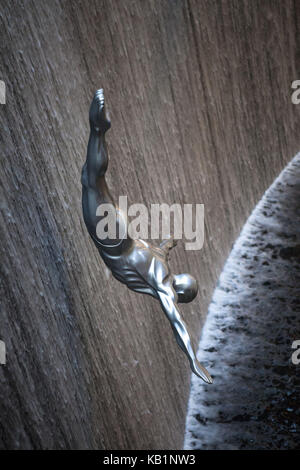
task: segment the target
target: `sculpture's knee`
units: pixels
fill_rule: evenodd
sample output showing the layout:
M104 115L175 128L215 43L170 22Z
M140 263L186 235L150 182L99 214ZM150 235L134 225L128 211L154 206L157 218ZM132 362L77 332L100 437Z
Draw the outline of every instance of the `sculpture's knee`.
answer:
M183 303L187 303L192 301L196 296L198 292L198 286L197 282L195 278L189 274L180 274L178 275L174 275L173 282L173 286L178 296L178 302Z

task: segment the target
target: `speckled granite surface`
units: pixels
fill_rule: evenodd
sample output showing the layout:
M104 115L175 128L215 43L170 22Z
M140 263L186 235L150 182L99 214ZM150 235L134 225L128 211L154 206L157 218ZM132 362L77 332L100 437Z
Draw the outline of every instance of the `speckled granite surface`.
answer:
M225 266L214 295L200 342L198 356L201 362L207 367L214 379L214 385L205 385L198 377L193 377L186 426L185 449L300 449L300 365L294 365L291 360L293 340L300 339L300 156L299 153L285 169L266 193L250 217L237 241Z

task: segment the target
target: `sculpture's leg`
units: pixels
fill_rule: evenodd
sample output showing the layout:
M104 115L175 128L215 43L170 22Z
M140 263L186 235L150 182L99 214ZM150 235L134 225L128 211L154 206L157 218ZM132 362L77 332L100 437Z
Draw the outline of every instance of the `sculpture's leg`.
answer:
M202 365L198 362L192 346L190 337L184 322L182 320L176 304L176 294L173 288L169 286L163 286L163 288L157 292L163 309L171 324L177 343L186 355L188 357L192 371L198 376L208 383L212 383L212 379L210 375Z
M94 240L99 240L96 234L96 229L97 225L103 216L96 215L98 207L102 204L110 204L115 207L114 202L109 192L105 179L105 175L108 164L108 155L105 140L105 133L110 127L110 123L106 117L104 106L104 98L102 90L98 90L93 99L90 109L90 133L88 145L87 156L82 172L82 183L83 187L82 198L82 203L84 219L88 230ZM103 242L105 244L118 243L118 239L110 240L106 238Z
M100 200L111 200L107 187L103 186L103 179L107 169L108 163L108 157L105 139L105 133L110 127L110 123L106 117L104 105L104 98L102 90L96 91L96 93L91 104L89 113L90 127L90 133L88 145L86 162L83 168L82 177L82 183L84 187L87 187L98 191Z

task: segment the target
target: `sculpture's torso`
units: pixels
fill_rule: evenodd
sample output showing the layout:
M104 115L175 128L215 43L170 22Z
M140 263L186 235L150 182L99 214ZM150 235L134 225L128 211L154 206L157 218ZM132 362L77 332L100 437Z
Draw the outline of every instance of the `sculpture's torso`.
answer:
M170 271L166 259L165 253L160 249L150 245L142 240L133 240L129 239L122 242L127 245L109 249L105 248L95 241L97 247L103 260L116 279L125 284L132 290L137 292L146 293L157 298L157 290L164 280L170 275Z

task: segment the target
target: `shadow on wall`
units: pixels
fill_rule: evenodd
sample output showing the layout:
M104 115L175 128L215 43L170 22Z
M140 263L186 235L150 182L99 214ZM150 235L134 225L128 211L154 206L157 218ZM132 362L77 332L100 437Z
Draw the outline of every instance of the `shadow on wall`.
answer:
M185 449L299 449L300 411L298 406L300 387L300 377L295 352L292 348L293 342L300 339L300 155L298 153L271 186L250 216L229 257L220 278L211 303L199 347L198 359L208 368L214 379L214 384L209 387L193 376L186 426Z

